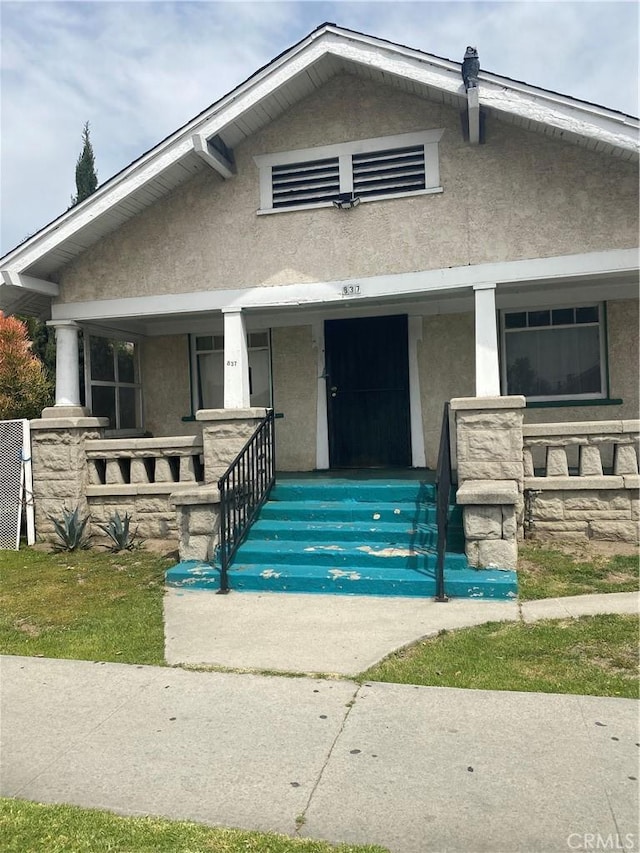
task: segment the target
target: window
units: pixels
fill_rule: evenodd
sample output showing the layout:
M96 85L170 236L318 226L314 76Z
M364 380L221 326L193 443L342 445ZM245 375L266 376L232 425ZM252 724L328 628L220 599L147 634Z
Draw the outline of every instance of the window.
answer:
M191 374L194 378L193 399L194 410L201 409L220 409L224 407L224 335L219 335L192 336L192 362L194 366ZM271 407L271 380L270 337L268 331L247 333L249 364L250 405L254 407Z
M430 130L307 149L255 157L260 173L260 213L272 213L285 210L331 206L340 194L353 194L363 201L372 201L381 199L441 191L439 184L438 146L443 130Z
M521 394L532 400L598 398L606 396L606 381L602 316L603 310L601 305L521 310L503 312L503 382L506 394Z
M141 402L137 346L131 341L119 340L85 334L85 386L87 390L87 404L95 417L109 417L111 429L122 430L138 430L141 426Z

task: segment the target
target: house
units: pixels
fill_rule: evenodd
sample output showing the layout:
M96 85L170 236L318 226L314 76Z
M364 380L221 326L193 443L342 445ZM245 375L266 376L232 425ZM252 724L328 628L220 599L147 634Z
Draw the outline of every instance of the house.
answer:
M275 408L278 470L298 472L346 468L435 468L444 402L456 400L453 432L468 538L487 516L491 499L464 483L513 483L518 497L494 499L492 509L514 505L517 525L536 523L540 534L637 537L638 299L638 120L619 112L480 70L476 86L464 87L460 63L325 23L0 260L0 308L49 316L57 337L56 403L32 427L41 530L46 530L46 514L62 501L87 501L98 516L120 505L136 510L148 537L177 536L178 530L166 500L182 491L205 512L208 502L192 496L197 482L214 483L267 407ZM84 340L84 398L78 380L78 333ZM517 534L505 525L490 535L511 543Z

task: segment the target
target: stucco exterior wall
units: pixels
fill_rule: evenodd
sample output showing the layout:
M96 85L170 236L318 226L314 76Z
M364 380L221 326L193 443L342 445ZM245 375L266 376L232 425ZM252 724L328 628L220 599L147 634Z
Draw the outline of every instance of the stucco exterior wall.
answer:
M423 340L418 347L418 355L422 413L427 467L436 468L444 403L455 397L466 397L475 395L475 370L474 327L475 321L473 313L461 313L423 317Z
M461 139L459 111L345 74L332 80L319 92L295 106L235 149L238 175L225 182L209 168L86 251L61 272L62 302L309 282L628 247L637 245L638 223L637 169L631 164L489 119L485 145L471 146ZM433 128L445 128L439 147L442 193L368 203L346 213L330 208L257 216L259 185L254 155Z
M188 336L184 335L176 336L148 337L143 340L141 347L141 366L143 385L144 429L156 436L196 435L200 433L200 426L194 422L184 422L180 419L191 414Z
M312 339L312 326L276 328L272 331L273 396L275 412L285 416L276 420L276 455L277 469L283 471L302 471L313 470L316 466L317 361Z

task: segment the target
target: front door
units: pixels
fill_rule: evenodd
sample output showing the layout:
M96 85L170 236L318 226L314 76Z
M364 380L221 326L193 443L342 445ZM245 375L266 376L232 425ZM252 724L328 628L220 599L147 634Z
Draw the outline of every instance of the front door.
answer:
M361 467L408 467L411 463L408 351L408 324L406 315L325 321L325 345L330 467L334 468Z

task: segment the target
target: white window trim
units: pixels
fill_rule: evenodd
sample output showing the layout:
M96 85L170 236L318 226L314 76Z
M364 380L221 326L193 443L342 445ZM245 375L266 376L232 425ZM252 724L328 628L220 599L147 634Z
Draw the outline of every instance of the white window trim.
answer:
M420 144L424 145L426 188L421 190L384 194L363 198L362 203L419 195L438 193L444 191L440 185L438 145L445 129L432 129L432 130L359 140L354 142L336 144L256 156L254 160L259 168L260 184L260 207L256 213L262 215L328 207L332 207L332 202L323 202L274 208L272 192L272 167L296 163L310 162L335 157L339 157L340 193L353 192L353 180L351 162L352 155L378 151L383 149L408 147Z
M199 376L198 355L217 352L223 353L224 349L197 349L196 342L196 337L223 337L223 331L196 331L189 334L190 354L191 398L192 412L195 413L199 407L198 380ZM273 406L273 381L272 358L272 341L271 328L265 329L253 329L247 332L247 345L248 351L267 351L269 355L269 397ZM249 346L249 335L267 333L267 345L256 347Z
M521 307L504 309L500 311L501 346L501 383L504 395L520 392L513 392L508 388L507 379L507 368L506 335L510 333L506 328L505 315L530 311L555 310L561 310L565 308L576 308L598 306L599 320L597 324L599 328L600 368L600 379L601 391L597 393L558 395L539 395L526 397L527 402L565 401L569 402L574 401L607 399L608 394L607 381L606 318L605 303L597 301L568 303L559 305L532 305ZM547 327L552 329L573 328L581 326L592 326L596 323L578 324L554 326ZM513 332L526 331L526 329L514 329Z

